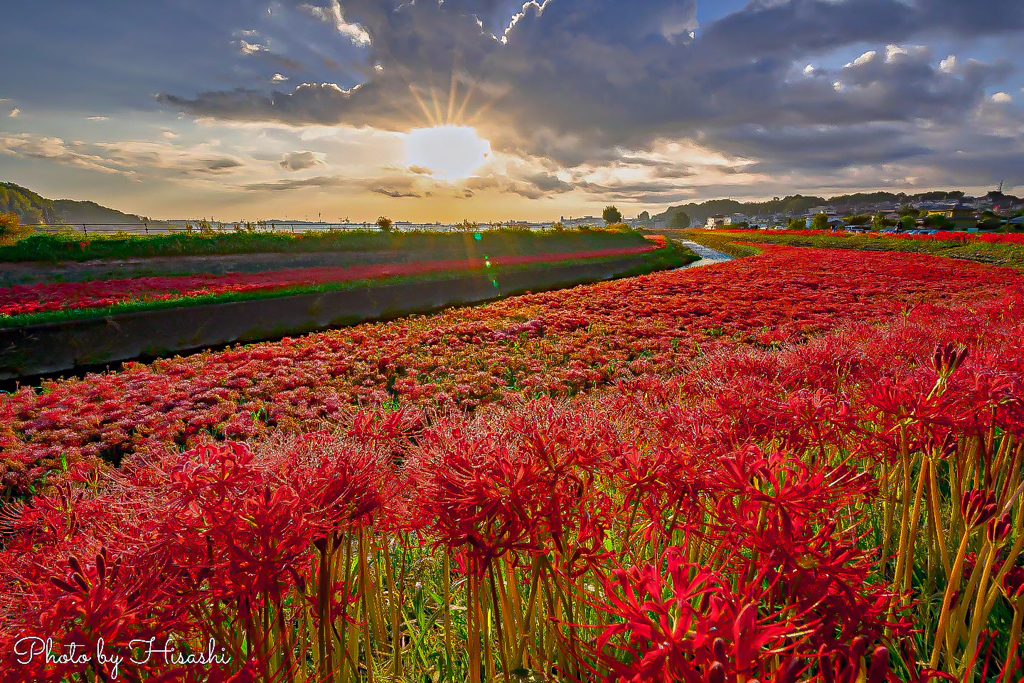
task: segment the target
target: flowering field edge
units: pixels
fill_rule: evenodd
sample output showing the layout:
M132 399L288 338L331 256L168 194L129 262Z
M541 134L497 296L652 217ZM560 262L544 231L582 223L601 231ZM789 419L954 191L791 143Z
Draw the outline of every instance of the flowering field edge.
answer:
M169 300L132 302L99 308L85 308L6 316L0 316L0 329L5 329L80 321L142 312L234 302L262 300L309 294L383 287L397 284L455 279L485 272L495 275L582 263L611 263L624 257L618 256L563 259L527 264L486 266L414 275L374 278L297 286L271 290L261 290L202 296L183 297ZM679 267L698 260L698 256L684 247L676 245L671 248L662 249L639 255L650 261L635 272L628 272L618 277L626 277L666 268Z

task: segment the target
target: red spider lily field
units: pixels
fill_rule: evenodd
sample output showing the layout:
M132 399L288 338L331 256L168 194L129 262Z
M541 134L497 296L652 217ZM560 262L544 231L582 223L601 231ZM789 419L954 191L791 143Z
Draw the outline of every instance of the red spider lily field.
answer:
M440 273L479 271L491 266L514 266L569 261L576 261L637 255L655 251L659 244L645 246L569 253L510 256L493 259L436 260L400 264L302 268L249 274L239 273L224 275L190 275L167 277L144 277L116 280L102 280L72 283L21 285L0 289L0 325L12 317L23 323L32 322L32 315L60 311L82 311L158 302L181 301L198 298L212 300L227 295L300 292L323 285Z
M760 245L761 254L706 268L673 271L503 300L489 305L168 359L0 394L0 467L3 501L0 571L0 681L572 681L716 683L882 683L886 681L1020 681L1024 598L1024 344L1024 281L1018 271L925 255Z

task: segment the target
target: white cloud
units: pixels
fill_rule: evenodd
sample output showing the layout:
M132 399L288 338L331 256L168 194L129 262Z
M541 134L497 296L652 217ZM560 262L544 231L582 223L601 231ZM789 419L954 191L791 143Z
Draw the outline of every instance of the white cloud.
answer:
M955 55L950 55L945 59L941 60L939 67L941 72L953 74L957 67L957 59Z
M174 133L170 131L162 131L161 134L164 137L168 139L175 139L179 137L180 137L179 134Z
M907 55L910 53L905 49L896 45L891 44L886 47L886 54L885 61L889 63L893 62L897 57Z
M250 43L244 40L240 40L239 42L241 54L250 55L263 51L268 51L268 48L258 43Z
M109 174L127 173L117 168L103 157L88 153L82 143L75 141L68 143L59 138L32 136L28 134L17 134L13 135L0 135L0 153L20 158L47 160L62 164Z
M814 66L810 64L807 64L803 70L803 73L808 76L810 76L814 74L815 70Z
M997 92L991 96L991 102L999 104L1008 104L1013 102L1012 96L1005 92Z
M107 121L109 117L103 116L91 116L86 118L88 119L86 120L93 121Z
M330 7L320 7L304 3L301 8L308 13L326 23L333 24L338 33L346 37L354 44L368 47L371 43L371 37L364 27L357 23L350 23L345 20L339 0L332 0Z
M840 81L835 81L833 84L833 89L837 92L841 91L843 88L843 83Z
M11 118L18 118L18 117L21 112L20 108L15 108L9 113L8 117Z
M856 66L861 66L874 60L877 55L877 51L870 50L857 57L854 61L846 64L845 67L850 68Z
M269 80L274 83L281 83L285 82L289 80L289 78L279 73L275 73L273 77Z

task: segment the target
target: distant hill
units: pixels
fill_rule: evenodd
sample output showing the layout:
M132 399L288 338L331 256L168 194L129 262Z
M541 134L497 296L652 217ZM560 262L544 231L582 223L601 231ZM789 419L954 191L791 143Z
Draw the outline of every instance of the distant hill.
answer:
M691 225L703 224L709 216L717 214L729 215L738 213L753 217L777 214L802 214L815 207L827 205L855 210L862 208L867 210L875 205L885 203L906 203L918 201L937 201L957 199L964 197L963 191L932 191L909 195L902 193L892 193L884 192L861 193L835 196L830 198L815 196L792 195L763 202L743 202L727 199L721 199L670 207L664 212L651 218L665 218L669 220L679 211L685 212L691 218Z
M57 225L66 223L109 224L134 223L155 223L147 217L126 213L105 207L91 201L82 201L63 199L55 200L47 199L28 189L11 182L1 182L0 187L0 213L16 213L23 224L40 224Z
M57 221L58 217L52 200L46 199L26 188L21 187L13 183L3 182L0 186L0 213L16 213L23 224L53 223Z
M64 222L71 223L107 223L111 224L124 223L148 223L153 222L147 217L125 213L99 205L91 201L62 200L53 200L53 205L59 215L64 216Z

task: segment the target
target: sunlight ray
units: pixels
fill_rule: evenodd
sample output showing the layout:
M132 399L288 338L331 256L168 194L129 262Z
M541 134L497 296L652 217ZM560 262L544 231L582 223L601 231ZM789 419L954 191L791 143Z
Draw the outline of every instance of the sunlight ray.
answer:
M408 87L414 99L423 112L430 126L435 126L439 123L431 113L427 105L417 91L416 86L411 83L409 83Z

